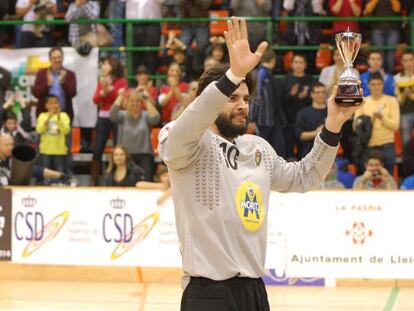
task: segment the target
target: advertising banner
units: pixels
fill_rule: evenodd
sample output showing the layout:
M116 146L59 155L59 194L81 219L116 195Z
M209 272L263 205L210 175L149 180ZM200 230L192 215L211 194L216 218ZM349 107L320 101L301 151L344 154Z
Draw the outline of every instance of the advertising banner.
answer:
M77 94L73 100L74 116L73 125L77 127L95 127L97 116L97 109L92 100L97 83L98 73L98 48L93 49L87 57L80 56L74 48L63 48L64 54L64 59L63 63L65 67L75 72L77 80ZM37 102L37 99L31 94L31 89L34 84L35 78L39 69L46 68L50 66L48 53L50 48L31 48L29 49L0 49L0 66L6 69L12 73L12 85L14 90L19 91L27 102Z
M11 190L5 189L0 189L0 261L10 261L12 253L12 236L11 238L12 227L11 223L12 217L11 192Z
M268 217L268 242L266 262L269 283L321 284L319 278L414 278L414 249L411 242L414 231L412 224L413 212L410 202L413 196L413 192L312 192L304 194L271 194ZM161 205L156 205L161 192L132 190L72 188L54 189L17 189L13 190L12 237L12 261L20 263L127 266L181 267L181 254L175 226L173 202L170 198Z

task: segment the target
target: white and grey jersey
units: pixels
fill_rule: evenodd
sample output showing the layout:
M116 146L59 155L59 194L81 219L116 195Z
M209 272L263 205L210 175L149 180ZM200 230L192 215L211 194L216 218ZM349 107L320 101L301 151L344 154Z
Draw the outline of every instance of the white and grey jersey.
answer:
M213 82L194 101L177 120L166 125L161 131L159 137L159 153L169 168L172 193L175 209L177 231L181 246L185 276L200 276L216 280L222 280L237 276L256 278L264 275L267 233L267 211L271 189L282 192L293 191L302 192L320 186L331 167L338 147L333 147L331 133L325 134L331 141L329 146L319 135L315 140L314 148L301 162L289 163L277 155L270 145L260 137L251 135L243 135L231 142L214 133L209 127L217 117L222 107L229 99L236 86L229 89L229 80L225 76L219 82Z

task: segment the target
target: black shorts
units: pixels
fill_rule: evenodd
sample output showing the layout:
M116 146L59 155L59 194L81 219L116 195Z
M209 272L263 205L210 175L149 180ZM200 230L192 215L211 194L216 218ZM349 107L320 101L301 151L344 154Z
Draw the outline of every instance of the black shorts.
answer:
M256 279L250 278L235 277L221 281L216 281L201 277L191 277L190 282L184 291L181 302L181 311L269 311L270 309L267 297L265 286L261 278Z

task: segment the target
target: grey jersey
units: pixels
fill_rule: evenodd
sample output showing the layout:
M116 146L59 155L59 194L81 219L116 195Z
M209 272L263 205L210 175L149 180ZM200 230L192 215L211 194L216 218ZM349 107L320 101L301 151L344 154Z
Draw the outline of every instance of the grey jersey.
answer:
M169 168L172 193L175 209L177 231L180 242L185 276L201 276L216 280L222 280L237 276L256 278L264 275L267 237L267 213L271 189L282 192L293 191L302 192L320 186L332 165L336 154L337 147L331 147L318 136L311 152L299 162L288 163L278 155L267 142L258 136L244 135L237 138L233 143L212 132L210 128L223 106L229 99L215 83L211 83L184 112L177 120L166 125L161 131L159 137L159 153Z

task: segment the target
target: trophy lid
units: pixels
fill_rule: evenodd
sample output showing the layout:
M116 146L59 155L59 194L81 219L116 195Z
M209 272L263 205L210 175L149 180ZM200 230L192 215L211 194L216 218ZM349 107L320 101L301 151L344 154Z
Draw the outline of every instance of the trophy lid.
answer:
M353 32L349 31L339 33L335 35L335 39L337 47L344 62L347 66L352 65L355 59L360 48L362 39L362 35L358 33Z

